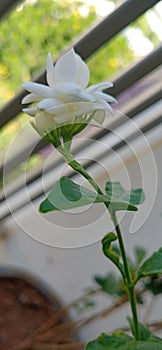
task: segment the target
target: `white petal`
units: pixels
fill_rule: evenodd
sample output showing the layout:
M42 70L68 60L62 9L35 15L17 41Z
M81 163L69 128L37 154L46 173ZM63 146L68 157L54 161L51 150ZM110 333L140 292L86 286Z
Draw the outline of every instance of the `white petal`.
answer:
M59 59L56 64L54 68L54 77L55 83L68 82L72 82L77 83L77 66L76 55L73 49L70 50L62 56Z
M100 110L104 109L105 111L105 107L100 104L87 102L75 102L71 103L68 103L60 105L53 107L50 109L48 109L48 113L56 117L60 117L58 116L62 114L64 115L71 114L72 117L74 117L89 113L90 112L96 110Z
M51 54L49 52L47 56L46 68L47 72L46 75L47 82L50 87L53 87L54 85L54 68Z
M104 121L106 113L103 109L103 111L99 110L101 111L96 111L96 113L95 113L93 118L97 123L101 125ZM93 124L93 121L92 122Z
M41 97L35 94L28 94L28 95L24 97L21 103L23 104L27 104L38 100L42 98Z
M95 92L94 96L97 98L103 99L108 102L114 103L117 102L115 98L112 96L108 94L98 91L96 92Z
M93 93L97 91L98 90L104 90L113 86L113 84L109 82L103 82L98 84L92 85L86 89L87 92L91 92Z
M52 116L49 116L46 112L42 112L38 114L35 119L35 123L38 129L42 132L49 132L47 131L52 130L56 128L56 124Z
M74 116L70 113L63 114L65 113L61 114L57 117L54 118L56 123L58 124L62 124L66 123L70 121L72 122L73 117Z
M81 85L84 89L86 87L89 81L89 69L86 63L82 60L80 56L76 54L77 68L77 83Z
M47 110L52 108L53 107L60 105L60 102L57 100L56 99L48 98L49 99L44 99L37 105L39 109L46 110L47 112Z
M77 96L79 99L91 102L94 102L95 101L95 97L83 91L84 92L80 92Z
M65 83L60 83L56 84L53 90L54 93L56 94L60 93L65 94L74 93L72 94L77 94L81 91L81 87L77 84L69 82L63 82Z
M67 106L67 104L60 106L59 107L55 109L55 113L57 109L57 113L55 117L54 117L56 122L59 124L60 123L66 123L66 122L71 120L71 122L73 118L81 116L89 113L96 110L102 110L102 106L95 104L86 103L80 102L82 103L77 103L75 104L75 108L71 109L74 104L68 104ZM48 113L50 112L49 110ZM105 114L105 111L104 112Z
M33 117L35 116L37 112L37 108L33 108L35 107L31 108L24 108L23 111L24 112Z
M53 92L51 88L45 85L31 82L25 82L27 83L23 83L22 86L24 89L39 96L44 97L51 97L53 96Z

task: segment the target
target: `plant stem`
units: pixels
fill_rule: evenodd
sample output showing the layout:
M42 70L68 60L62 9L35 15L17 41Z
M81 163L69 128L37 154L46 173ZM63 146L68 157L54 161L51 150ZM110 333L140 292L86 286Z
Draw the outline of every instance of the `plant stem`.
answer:
M104 203L110 214L115 227L115 228L118 238L123 264L125 272L125 276L126 278L124 282L126 285L128 293L133 318L134 326L134 334L136 339L139 339L139 328L136 303L135 289L134 284L132 280L126 254L123 240L120 228L117 219L115 211L113 211L113 208L106 203ZM73 159L71 153L69 156L65 154L64 157L66 162L78 173L88 180L89 183L91 184L98 194L103 195L103 193L99 186L97 185L95 181L85 170L80 163Z
M111 211L111 215L115 228L118 238L121 254L125 271L126 281L126 285L128 292L131 308L134 324L134 331L136 339L139 339L139 331L138 322L137 309L136 305L137 305L136 301L135 290L134 284L133 284L129 267L126 254L123 240L120 228L117 220L116 213L113 211Z

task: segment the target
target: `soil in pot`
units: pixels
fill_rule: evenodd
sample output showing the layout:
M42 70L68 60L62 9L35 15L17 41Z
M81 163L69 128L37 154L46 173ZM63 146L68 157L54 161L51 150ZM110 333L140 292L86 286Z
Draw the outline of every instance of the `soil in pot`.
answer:
M65 311L54 296L50 301L47 296L29 282L20 277L1 276L0 279L0 350L56 350L72 349L81 350L83 347L77 340L76 332Z

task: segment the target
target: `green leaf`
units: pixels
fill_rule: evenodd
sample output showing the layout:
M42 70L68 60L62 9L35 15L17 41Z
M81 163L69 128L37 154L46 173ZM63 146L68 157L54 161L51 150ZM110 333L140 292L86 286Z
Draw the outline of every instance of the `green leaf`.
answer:
M138 280L143 277L154 275L157 275L162 274L162 248L161 248L156 252L155 252L146 260L144 262L140 267L137 274L138 277L137 278Z
M108 274L104 276L99 275L95 275L94 278L95 282L101 287L104 292L110 295L117 296L121 296L125 294L125 290L123 285L121 279L117 279L115 275L111 273Z
M145 199L145 196L143 190L139 188L140 189L137 189L125 192L122 196L121 198L126 201L127 201L132 204L137 205L142 204Z
M92 191L88 189L73 182L73 181L66 177L62 177L54 186L50 193L48 195L46 199L41 203L40 208L40 212L44 213L49 211L56 210L65 210L90 204L95 203L108 202L108 197L103 195L99 195Z
M138 246L137 245L134 249L134 252L136 260L136 265L138 266L142 261L145 257L146 255L146 249L142 247Z
M120 261L120 256L114 248L112 244L113 242L117 240L117 234L116 236L113 232L109 232L102 240L102 247L104 255L114 263L118 268L124 277L124 269L122 263Z
M107 194L111 197L119 199L125 192L124 188L121 186L120 182L111 182L109 180L106 184L105 190Z
M125 210L132 210L132 211L137 210L137 208L133 206L136 205L141 204L144 200L145 198L144 193L142 189L137 189L129 191L125 191L123 187L121 186L120 182L112 182L108 181L106 184L105 190L109 197L110 197L111 205L111 206L114 211Z
M152 293L153 295L157 295L162 294L162 275L154 275L152 276L151 276L145 280L143 282L145 289L146 289Z
M147 340L136 340L128 335L121 331L122 332L117 332L111 335L108 335L104 333L100 335L97 339L90 342L85 346L85 350L162 350L162 339L155 337L151 335Z
M141 323L138 324L139 328L139 333L140 337L139 335L140 340L149 340L147 339L152 338L152 334L150 330ZM132 333L135 337L134 327L134 323L132 318L131 317L127 317L128 323L129 321L130 328L132 332Z
M109 199L111 207L111 209L112 207L114 211L122 211L126 210L131 211L136 211L138 210L135 206L128 203L129 202L121 201L121 200L119 201L116 199L111 200Z

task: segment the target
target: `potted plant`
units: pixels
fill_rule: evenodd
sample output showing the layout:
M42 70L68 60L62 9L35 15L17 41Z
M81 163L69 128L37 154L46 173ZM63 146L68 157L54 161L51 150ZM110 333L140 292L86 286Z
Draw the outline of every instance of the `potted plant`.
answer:
M143 279L157 276L162 273L162 248L155 252L148 258L138 260L138 264L133 269L126 252L123 236L118 220L118 211L137 211L139 206L144 201L145 197L142 189L133 189L128 191L124 189L120 182L106 181L104 192L96 182L84 168L73 156L71 152L72 139L91 123L99 125L103 123L104 119L111 114L113 114L113 110L110 104L115 101L113 97L102 91L111 87L111 83L105 82L87 87L89 80L89 71L87 66L72 48L58 60L55 66L53 66L51 55L47 55L47 81L48 85L43 85L29 82L22 85L29 93L23 100L23 104L33 104L27 108L24 108L24 112L28 113L33 119L31 124L44 140L51 143L63 157L65 161L75 172L79 174L90 184L92 189L79 185L67 177L60 178L51 191L40 206L40 212L45 213L51 211L64 210L78 207L94 203L103 203L114 226L114 231L106 234L102 240L102 250L104 255L116 266L121 277L123 290L130 305L130 315L128 321L130 328L130 334L123 330L108 334L103 333L96 339L91 341L85 346L85 350L113 350L117 349L122 350L135 350L139 349L148 350L162 350L162 339L153 334L150 329L140 322L138 314L138 285Z
M0 349L3 350L9 349L16 350L39 350L58 349L62 350L75 349L82 349L82 345L79 341L77 332L68 315L66 308L63 307L52 289L41 279L22 269L18 269L13 267L1 267L0 272Z

